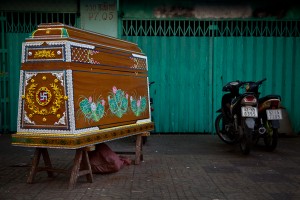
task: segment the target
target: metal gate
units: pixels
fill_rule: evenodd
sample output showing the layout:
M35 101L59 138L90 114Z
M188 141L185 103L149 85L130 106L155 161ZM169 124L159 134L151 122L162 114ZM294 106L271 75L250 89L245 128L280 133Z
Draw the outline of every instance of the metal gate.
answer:
M36 29L37 25L41 23L61 22L68 25L77 26L77 18L76 13L55 13L21 12L0 12L0 25L1 23L0 32L1 38L0 49L1 69L0 76L0 132L15 132L17 125L16 123L17 119L19 80L19 72L21 64L21 55L22 43L29 34Z
M6 109L7 107L6 99L7 93L7 68L7 63L6 59L7 55L7 51L5 43L4 32L5 18L2 13L0 16L0 29L1 27L0 38L1 36L0 45L0 90L0 130L3 129L7 129L6 124L7 120L3 118L3 113L7 113Z
M292 21L240 20L207 21L193 20L139 20L123 19L122 24L122 38L131 41L138 43L141 48L148 56L149 74L150 81L156 81L151 88L150 94L154 100L154 110L153 114L157 132L205 132L214 133L214 126L215 112L219 108L222 94L221 88L226 83L233 80L258 80L267 77L267 81L261 88L262 95L272 94L281 94L283 106L288 110L295 133L300 131L300 123L297 119L297 111L300 107L296 100L300 98L300 93L296 88L300 87L300 21Z

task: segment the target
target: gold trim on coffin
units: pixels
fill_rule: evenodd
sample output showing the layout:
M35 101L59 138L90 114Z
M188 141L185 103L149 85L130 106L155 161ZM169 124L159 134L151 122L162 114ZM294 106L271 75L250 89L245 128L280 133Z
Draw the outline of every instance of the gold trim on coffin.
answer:
M37 133L19 132L15 134L12 134L12 145L18 146L29 147L59 148L64 149L75 149L108 141L120 138L136 135L145 132L150 131L154 129L154 122L147 122L149 123L138 124L134 124L122 126L116 128L112 128L95 131L82 133L78 134L47 134Z
M34 55L34 58L55 58L55 52L52 50L48 50L42 49L44 50L37 50Z

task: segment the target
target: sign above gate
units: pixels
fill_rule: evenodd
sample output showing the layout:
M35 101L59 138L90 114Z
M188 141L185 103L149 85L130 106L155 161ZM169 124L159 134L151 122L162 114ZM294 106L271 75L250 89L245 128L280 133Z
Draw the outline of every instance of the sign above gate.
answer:
M116 37L117 37L117 22L118 24L117 17L117 0L82 0L81 3L80 9L81 15L81 28L83 29L92 31L111 36Z

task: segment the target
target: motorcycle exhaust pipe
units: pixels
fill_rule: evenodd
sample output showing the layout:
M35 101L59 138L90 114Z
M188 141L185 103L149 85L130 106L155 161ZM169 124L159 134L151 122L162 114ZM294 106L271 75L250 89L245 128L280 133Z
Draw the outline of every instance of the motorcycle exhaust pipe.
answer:
M260 127L258 131L260 135L261 133L261 135L264 134L266 132L266 128L264 127Z

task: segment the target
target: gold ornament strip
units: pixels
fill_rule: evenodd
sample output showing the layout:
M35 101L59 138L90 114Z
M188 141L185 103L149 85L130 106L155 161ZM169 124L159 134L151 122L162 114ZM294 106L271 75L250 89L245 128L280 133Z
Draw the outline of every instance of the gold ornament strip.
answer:
M57 148L64 149L75 149L104 142L135 135L145 132L152 131L154 128L154 122L148 122L148 123L129 125L127 125L120 127L100 130L82 134L60 134L62 135L56 134L52 134L24 133L20 133L12 134L12 145L18 146L29 147Z
M51 61L49 60L56 61L63 61L65 58L64 52L64 48L63 46L57 47L52 46L49 46L45 47L27 47L26 50L26 61Z

